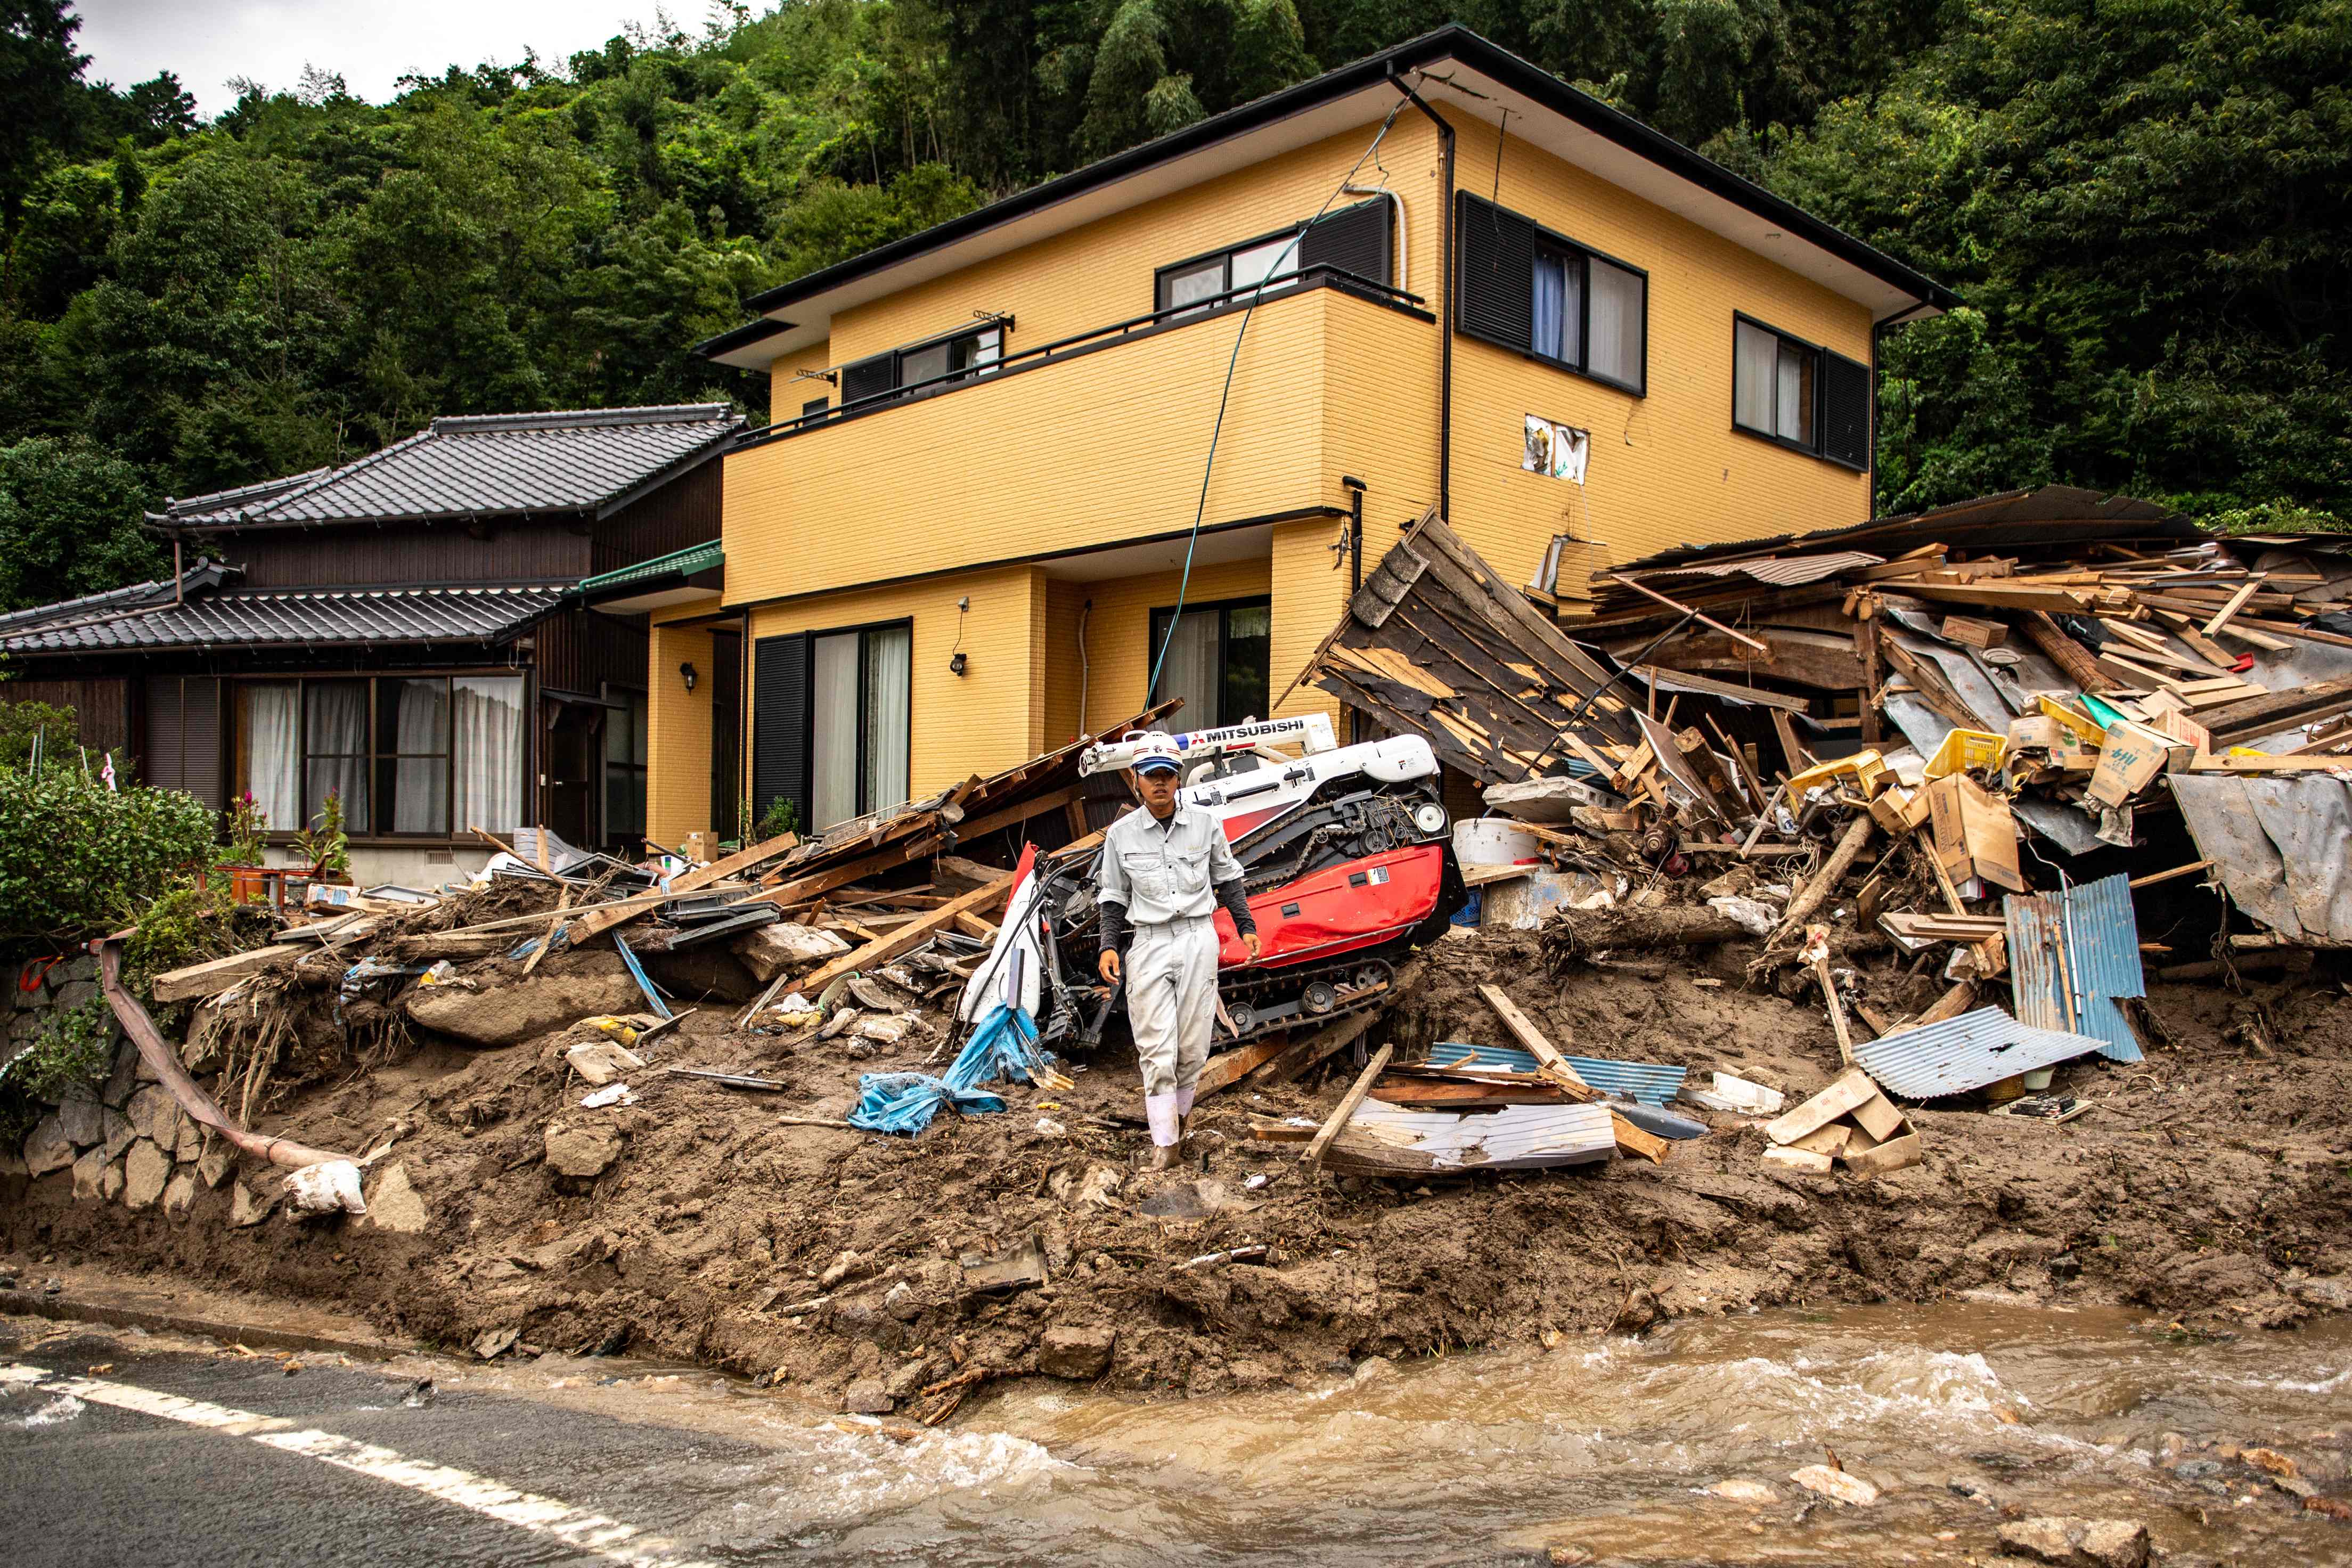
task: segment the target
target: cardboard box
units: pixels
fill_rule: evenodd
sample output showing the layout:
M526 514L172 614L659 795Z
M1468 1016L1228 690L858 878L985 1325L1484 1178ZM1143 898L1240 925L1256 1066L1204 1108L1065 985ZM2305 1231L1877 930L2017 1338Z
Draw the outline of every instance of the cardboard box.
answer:
M2168 754L2176 749L2193 751L2188 744L2147 726L2126 721L2108 727L2086 794L2090 798L2105 806L2123 805L2166 768Z
M1985 790L1962 773L1937 779L1927 786L1931 830L1937 856L1955 882L1972 875L2015 892L2030 890L2021 874L2014 820L2005 801Z

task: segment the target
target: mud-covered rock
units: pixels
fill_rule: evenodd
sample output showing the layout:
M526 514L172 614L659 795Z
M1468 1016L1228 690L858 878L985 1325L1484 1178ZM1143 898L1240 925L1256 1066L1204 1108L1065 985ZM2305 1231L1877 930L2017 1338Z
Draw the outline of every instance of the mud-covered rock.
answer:
M369 1222L376 1228L400 1234L422 1234L427 1229L430 1215L422 1198L415 1191L405 1165L395 1163L384 1172L367 1198Z
M2146 1525L2137 1521L2093 1520L2057 1516L2031 1518L2001 1524L1998 1535L2003 1549L2059 1568L2146 1568L2149 1556L2149 1540Z
M843 1408L845 1413L862 1415L888 1415L896 1406L884 1381L876 1378L861 1378L851 1383L843 1395Z
M24 1145L24 1156L30 1176L38 1177L73 1165L76 1158L75 1145L64 1130L57 1112L40 1117Z
M125 1184L121 1195L125 1206L136 1210L152 1206L161 1197L172 1176L173 1165L171 1156L152 1142L143 1138L132 1142L124 1162Z
M541 971L529 977L497 978L478 992L458 986L415 986L403 997L400 1006L413 1023L477 1047L494 1047L518 1044L563 1028L581 1018L631 1011L643 1005L642 994L614 956L615 972L575 969L560 974Z
M551 1125L544 1135L545 1158L549 1166L562 1175L586 1180L602 1174L617 1161L625 1143L618 1131L604 1126L570 1127Z
M1037 1357L1037 1371L1045 1375L1077 1381L1091 1381L1102 1375L1109 1367L1116 1342L1116 1331L1108 1327L1076 1325L1056 1325L1046 1330L1041 1339Z

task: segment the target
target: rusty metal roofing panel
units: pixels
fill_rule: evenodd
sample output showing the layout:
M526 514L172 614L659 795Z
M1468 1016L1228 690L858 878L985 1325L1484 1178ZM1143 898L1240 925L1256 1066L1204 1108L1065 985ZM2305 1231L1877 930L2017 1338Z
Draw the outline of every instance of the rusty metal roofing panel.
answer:
M1808 532L1789 532L1750 540L1681 545L1614 567L1614 571L1634 574L1701 561L1766 554L1792 547L1868 546L1893 558L1927 542L1948 542L1977 549L2043 544L2065 545L2098 540L2144 538L2201 542L2211 539L2178 511L2153 502L2070 487L2055 485L1983 497L1917 513Z
M1888 1091L1908 1098L1924 1099L1959 1094L2011 1077L2102 1049L2104 1042L2096 1037L2034 1027L2019 1022L1999 1007L1983 1007L1948 1020L1854 1044L1854 1060Z
M2033 1026L2091 1035L2103 1040L2103 1055L2127 1063L2144 1058L2137 1037L2115 999L2146 995L2146 986L2127 876L2118 874L2040 896L2007 895L2004 903L2013 997L2020 1020Z
M1678 1091L1689 1069L1685 1067L1570 1056L1564 1058L1585 1082L1608 1096L1630 1099L1661 1108ZM1460 1042L1442 1042L1432 1045L1423 1066L1447 1066L1461 1063L1465 1054L1473 1058L1466 1066L1534 1075L1539 1067L1533 1054L1516 1047Z

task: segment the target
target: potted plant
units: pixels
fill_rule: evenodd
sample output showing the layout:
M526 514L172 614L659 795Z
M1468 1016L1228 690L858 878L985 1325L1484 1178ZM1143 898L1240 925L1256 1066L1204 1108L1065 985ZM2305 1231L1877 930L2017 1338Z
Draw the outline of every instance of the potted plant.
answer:
M315 883L351 884L350 858L343 808L339 791L330 790L324 797L321 811L315 819L315 827L297 833L295 842L296 858L309 867L310 879Z
M268 828L268 817L249 789L233 802L227 826L228 841L215 863L217 868L229 873L231 903L258 902L268 897L267 879L264 874L264 837Z

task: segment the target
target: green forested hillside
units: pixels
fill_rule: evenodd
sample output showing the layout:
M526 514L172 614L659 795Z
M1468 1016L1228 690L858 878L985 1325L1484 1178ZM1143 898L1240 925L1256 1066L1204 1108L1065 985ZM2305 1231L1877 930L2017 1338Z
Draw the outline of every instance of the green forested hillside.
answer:
M568 59L456 65L379 107L353 100L332 77L256 85L209 124L170 77L122 89L91 81L60 0L0 1L0 606L93 591L159 564L134 525L142 504L358 455L441 413L735 396L758 414L762 390L686 354L691 342L739 321L740 296L1450 20L1460 20L1955 286L1971 309L1892 334L1883 392L1881 505L1893 510L2053 479L2170 499L2239 526L2352 516L2352 292L2342 280L2352 158L2352 0L2236 4L1879 0L801 0L767 10L721 3L699 32L625 37Z

